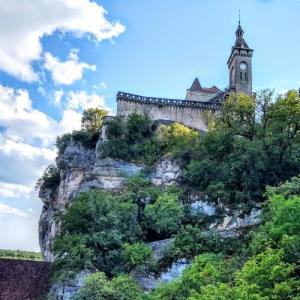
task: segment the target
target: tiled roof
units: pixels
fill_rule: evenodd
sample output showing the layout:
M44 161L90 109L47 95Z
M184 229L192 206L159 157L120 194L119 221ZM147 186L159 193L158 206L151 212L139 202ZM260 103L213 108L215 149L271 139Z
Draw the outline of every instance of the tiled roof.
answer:
M221 91L220 89L215 86L213 86L209 88L202 88L202 92L209 93L217 93Z
M195 79L190 89L187 90L194 92L211 93L216 93L220 92L220 88L219 90L216 86L213 86L209 88L202 87L198 78L195 78Z
M50 264L45 262L31 261L20 260L6 259L0 259L0 300L38 300L45 295L48 291L50 284Z

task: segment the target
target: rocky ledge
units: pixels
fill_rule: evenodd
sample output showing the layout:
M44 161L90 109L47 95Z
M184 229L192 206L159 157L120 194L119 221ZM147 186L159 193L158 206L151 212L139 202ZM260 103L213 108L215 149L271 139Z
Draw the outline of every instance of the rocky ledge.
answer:
M60 222L56 217L59 213L63 213L73 198L84 192L94 188L110 191L118 191L122 189L128 177L138 173L143 170L145 166L141 164L134 164L119 160L109 158L105 159L100 159L97 155L95 150L88 149L83 147L78 144L71 142L66 148L63 154L57 157L56 162L60 172L60 184L55 190L51 189L40 189L39 196L44 204L39 223L39 240L42 253L46 261L52 261L53 257L50 250L55 235L59 232ZM161 185L165 186L175 184L181 173L179 165L174 160L160 160L154 167L153 170L149 175L149 179L156 185Z

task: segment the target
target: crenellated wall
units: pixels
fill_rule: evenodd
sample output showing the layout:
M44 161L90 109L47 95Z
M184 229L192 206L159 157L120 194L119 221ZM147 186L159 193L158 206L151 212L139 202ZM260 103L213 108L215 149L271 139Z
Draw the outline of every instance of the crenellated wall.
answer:
M184 125L204 131L206 131L207 127L204 120L204 112L209 111L214 113L220 110L220 104L216 103L183 100L167 99L140 96L126 93L119 92L117 96L117 114L120 115L127 116L135 112L141 114L146 113L155 120L168 120L184 124Z

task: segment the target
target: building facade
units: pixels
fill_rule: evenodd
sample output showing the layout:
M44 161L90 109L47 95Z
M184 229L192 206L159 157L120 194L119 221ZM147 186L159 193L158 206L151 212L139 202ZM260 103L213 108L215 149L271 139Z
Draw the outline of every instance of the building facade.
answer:
M244 39L244 32L239 22L236 32L236 40L227 62L229 78L229 86L224 91L215 86L208 88L202 87L198 79L195 79L190 89L187 90L185 99L170 99L154 97L148 97L122 92L118 92L117 97L117 115L127 116L133 113L147 114L155 120L167 120L177 122L199 130L206 131L207 127L205 121L205 116L206 112L216 113L231 92L244 93L252 96L252 56L254 50L249 47Z

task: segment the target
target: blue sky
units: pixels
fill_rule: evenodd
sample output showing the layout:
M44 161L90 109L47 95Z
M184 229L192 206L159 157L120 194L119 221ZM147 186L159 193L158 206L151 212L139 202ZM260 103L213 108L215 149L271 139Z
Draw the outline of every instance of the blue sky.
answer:
M300 1L294 0L185 0L106 0L93 2L89 0L27 0L25 4L17 0L0 0L0 176L0 248L38 250L37 229L38 218L41 211L41 203L33 189L34 183L46 166L54 160L56 154L53 144L56 135L78 128L82 109L98 105L114 111L116 107L115 96L119 90L150 96L182 98L196 75L204 86L216 85L224 89L228 83L227 60L235 38L239 9L247 43L255 50L253 60L253 89L275 88L277 92L300 87L300 40L297 32L300 27Z

